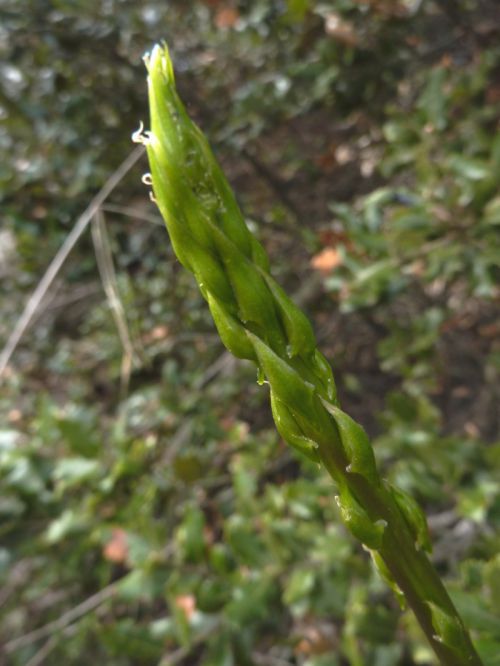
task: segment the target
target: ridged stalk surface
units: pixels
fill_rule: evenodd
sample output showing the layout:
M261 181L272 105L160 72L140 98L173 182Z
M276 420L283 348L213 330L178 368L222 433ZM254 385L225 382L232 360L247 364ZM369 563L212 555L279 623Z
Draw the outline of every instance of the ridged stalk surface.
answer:
M223 343L236 357L252 361L257 365L259 381L269 383L272 413L279 433L287 443L324 466L335 482L340 515L347 528L371 555L379 571L401 600L407 600L441 664L448 666L477 666L481 664L464 624L426 553L430 548L426 519L415 500L380 477L371 445L364 429L340 409L331 367L319 350L309 321L272 277L266 252L247 227L234 195L201 131L190 119L176 91L172 64L166 47L157 45L147 59L151 129L147 132L137 131L134 139L146 145L151 172L144 181L152 185L153 196L165 221L175 253L184 267L192 272L209 307Z

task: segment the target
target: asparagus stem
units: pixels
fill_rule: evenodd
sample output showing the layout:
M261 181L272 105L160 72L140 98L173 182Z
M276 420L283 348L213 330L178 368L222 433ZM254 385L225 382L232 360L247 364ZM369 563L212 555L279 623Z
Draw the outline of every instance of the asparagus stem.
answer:
M325 467L338 488L337 502L345 525L370 553L381 574L411 608L436 655L444 666L480 666L481 662L468 633L443 584L424 551L431 549L425 517L415 500L382 479L377 469L373 450L363 429L339 408L331 367L318 350L310 323L270 275L267 254L248 229L233 194L202 133L189 117L176 91L172 64L166 46L156 46L147 60L151 131L134 135L134 139L146 145L151 171L145 182L153 187L154 198L165 220L174 249L181 263L193 273L208 304L223 342L235 356L253 361L259 366L259 379L268 381L274 420L278 430L286 442Z

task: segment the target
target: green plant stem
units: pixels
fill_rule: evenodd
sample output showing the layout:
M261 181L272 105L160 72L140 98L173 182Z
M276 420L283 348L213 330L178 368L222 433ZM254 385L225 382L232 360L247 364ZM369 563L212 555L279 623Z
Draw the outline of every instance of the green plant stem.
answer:
M414 541L391 496L382 486L375 489L367 484L362 477L350 479L358 496L363 499L364 506L369 506L373 512L372 517L385 519L388 524L384 534L383 544L378 551L394 580L403 593L407 603L415 615L429 643L443 666L481 666L482 662L477 654L467 631L436 570L423 550L415 547ZM444 609L454 620L461 633L459 639L463 651L459 654L444 643L433 625L432 618L428 605L429 601ZM330 462L323 459L325 466L331 475Z
M391 575L418 621L429 643L443 666L482 666L482 662L473 645L468 632L462 620L436 570L423 550L416 547L414 538L390 494L382 484L375 485L368 483L365 478L357 474L350 474L349 484L362 504L366 507L373 521L383 520L387 522L382 544L378 551ZM335 441L332 446L320 446L319 452L323 465L333 479L337 480L345 474L345 470L349 462L343 453L339 441ZM445 643L433 623L429 602L445 610L455 624L457 633L456 640L461 645L461 654Z
M400 599L404 598L414 613L432 648L443 666L480 666L481 662L468 633L442 582L424 551L431 550L425 516L415 500L380 477L372 448L363 429L339 408L331 367L318 350L311 324L272 278L266 253L247 228L234 196L203 135L190 119L176 91L172 64L166 47L157 46L147 60L151 124L151 132L137 132L134 139L146 145L152 173L144 181L153 186L154 197L165 220L174 249L181 263L193 273L208 304L223 342L235 356L255 362L258 367L259 383L269 383L272 410L277 429L286 442L325 467L337 486L339 494L336 498L344 524L371 554L377 568Z

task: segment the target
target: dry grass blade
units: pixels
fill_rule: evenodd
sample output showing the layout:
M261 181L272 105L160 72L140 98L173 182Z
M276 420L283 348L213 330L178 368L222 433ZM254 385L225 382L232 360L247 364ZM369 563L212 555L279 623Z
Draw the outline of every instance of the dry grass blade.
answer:
M29 298L24 310L0 354L0 380L3 375L16 348L32 321L33 317L61 268L79 239L96 213L112 191L116 188L123 178L144 153L144 148L140 146L133 150L118 168L108 179L101 189L78 219L32 294Z
M93 219L91 227L93 242L99 271L106 296L119 336L123 349L121 369L121 384L122 394L126 393L130 377L132 366L136 359L134 347L128 326L124 307L120 298L109 239L103 212L98 209Z
M96 608L106 601L112 598L115 594L119 581L116 581L96 593L62 615L57 619L37 629L17 638L15 638L5 644L4 648L7 655L20 648L34 643L42 639L50 637L56 632L64 630L71 624Z
M106 204L101 207L101 211L113 213L131 218L145 221L157 226L164 228L164 221L158 216L150 215L137 208L121 206L113 204Z

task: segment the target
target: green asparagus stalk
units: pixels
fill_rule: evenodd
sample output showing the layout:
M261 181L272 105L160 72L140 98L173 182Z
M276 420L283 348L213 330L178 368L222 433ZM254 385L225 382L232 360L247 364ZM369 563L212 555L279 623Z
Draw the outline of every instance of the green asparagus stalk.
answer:
M372 448L365 431L340 408L331 367L318 349L311 324L272 277L266 252L247 227L234 195L200 129L191 121L176 91L173 67L166 46L156 46L147 59L151 130L144 133L141 128L133 137L146 145L151 172L144 180L153 187L153 198L164 217L174 250L181 264L192 272L209 307L223 343L236 357L256 362L260 383L269 383L272 413L279 433L288 444L324 466L334 481L338 492L336 498L344 524L370 554L381 575L413 611L440 663L446 666L473 666L482 664L468 633L442 582L426 554L430 547L426 518L415 500L380 477Z

